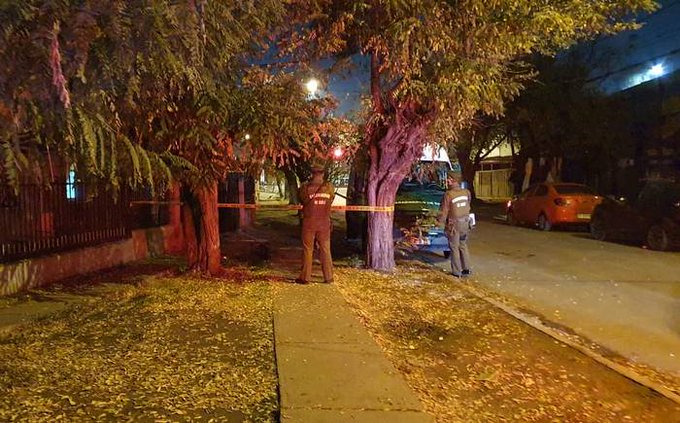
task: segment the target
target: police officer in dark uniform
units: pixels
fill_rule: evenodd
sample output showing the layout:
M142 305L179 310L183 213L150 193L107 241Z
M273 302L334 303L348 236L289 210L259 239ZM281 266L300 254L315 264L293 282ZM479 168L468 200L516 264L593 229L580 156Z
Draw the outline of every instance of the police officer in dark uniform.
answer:
M324 167L319 163L312 165L312 177L310 181L302 185L299 190L299 197L303 207L302 236L303 254L301 275L296 279L297 283L305 284L310 282L312 269L314 245L316 240L319 247L320 258L324 281L328 283L333 283L333 267L330 244L331 236L331 207L335 194L335 190L332 184L324 180Z
M447 176L447 181L448 189L444 195L440 204L440 213L439 218L440 224L444 225L451 252L450 258L451 262L451 272L453 276L462 277L470 275L470 258L467 244L467 240L470 228L470 213L471 193L467 189L461 188L461 175L457 172L450 171Z

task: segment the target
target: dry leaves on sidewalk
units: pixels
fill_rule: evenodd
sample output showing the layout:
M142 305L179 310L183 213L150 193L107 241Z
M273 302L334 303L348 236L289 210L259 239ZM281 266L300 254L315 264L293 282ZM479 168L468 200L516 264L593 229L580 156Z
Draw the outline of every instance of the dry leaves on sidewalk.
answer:
M440 422L558 421L563 422L661 422L680 421L680 408L674 403L647 389L636 384L509 316L469 293L451 278L420 264L403 263L398 271L391 275L346 268L338 269L338 286L395 365L418 393L426 408Z

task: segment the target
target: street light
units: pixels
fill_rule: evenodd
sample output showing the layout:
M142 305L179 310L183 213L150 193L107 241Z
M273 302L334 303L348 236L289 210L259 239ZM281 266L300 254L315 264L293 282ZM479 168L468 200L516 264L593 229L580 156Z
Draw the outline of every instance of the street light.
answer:
M316 78L312 78L307 81L305 85L308 92L313 96L316 92L319 86L319 82Z
M333 157L336 161L339 160L343 157L344 153L342 147L338 146L339 147L335 147L332 154L333 154Z
M652 77L657 77L662 76L665 72L665 70L663 64L655 64L650 68L649 73Z

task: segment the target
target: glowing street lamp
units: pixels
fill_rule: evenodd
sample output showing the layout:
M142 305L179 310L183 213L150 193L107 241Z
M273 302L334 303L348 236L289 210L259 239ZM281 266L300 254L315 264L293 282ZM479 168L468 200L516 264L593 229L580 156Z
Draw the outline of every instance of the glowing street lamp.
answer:
M665 70L663 64L654 64L649 70L649 74L653 77L657 77L662 76L665 72Z
M312 78L306 82L305 86L307 90L311 95L315 94L319 87L319 82L316 78Z
M344 153L344 151L341 146L340 148L339 146L334 148L332 153L333 157L335 160L339 160L343 157Z

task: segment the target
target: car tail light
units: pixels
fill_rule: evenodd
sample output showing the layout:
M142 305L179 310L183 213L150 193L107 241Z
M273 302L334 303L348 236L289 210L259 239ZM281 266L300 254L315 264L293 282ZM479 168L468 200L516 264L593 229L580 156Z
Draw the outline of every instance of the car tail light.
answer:
M560 206L566 206L570 204L570 201L567 199L557 197L554 201L555 205Z

